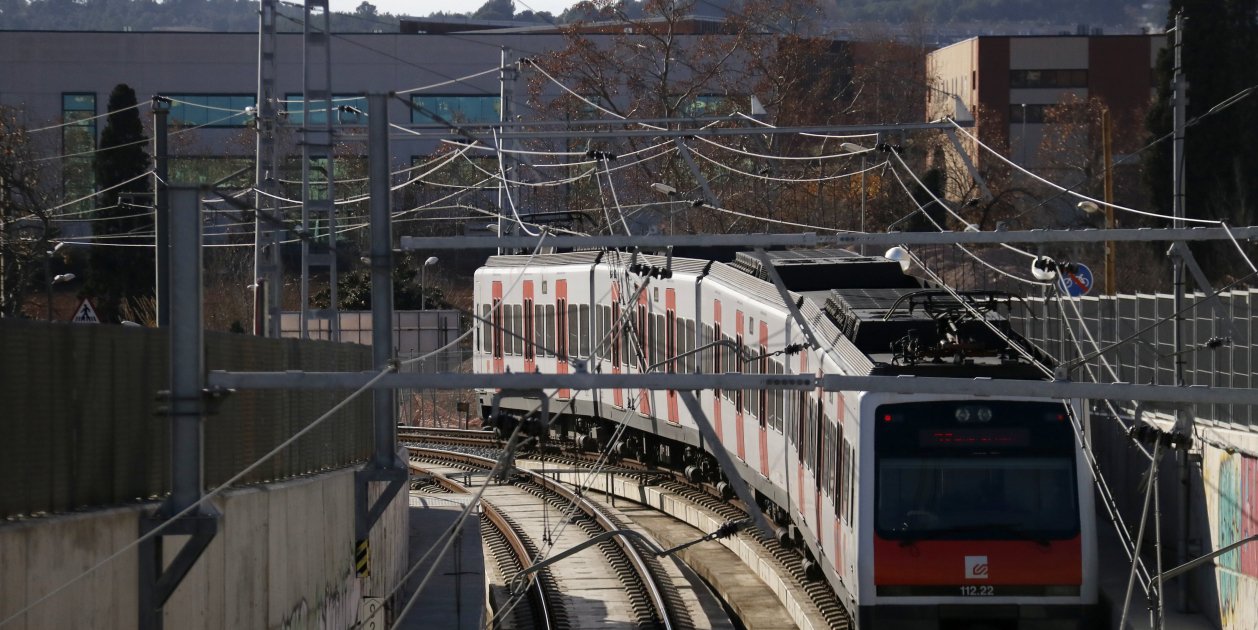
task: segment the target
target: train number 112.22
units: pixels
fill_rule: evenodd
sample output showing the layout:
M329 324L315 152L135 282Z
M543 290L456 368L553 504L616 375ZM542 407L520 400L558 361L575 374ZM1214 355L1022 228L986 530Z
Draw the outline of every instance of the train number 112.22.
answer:
M981 597L994 595L994 587L990 585L963 585L959 587L962 596L976 596Z

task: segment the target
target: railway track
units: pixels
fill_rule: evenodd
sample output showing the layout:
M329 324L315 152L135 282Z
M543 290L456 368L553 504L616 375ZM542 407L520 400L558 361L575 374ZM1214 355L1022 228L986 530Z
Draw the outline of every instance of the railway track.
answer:
M762 565L766 564L780 580L780 585L771 585L787 609L799 609L798 625L809 627L850 628L851 621L845 609L834 592L824 580L817 579L802 554L771 537L765 536L756 531L744 531L740 538L747 544L754 547ZM715 485L690 483L680 472L652 468L634 460L625 459L603 470L611 472L592 482L590 489L612 496L619 494L632 500L641 494L641 489L649 486L712 514L718 523L747 519L747 512L735 502L726 501L714 495L719 493ZM436 429L409 429L398 434L401 441L416 440L438 447L443 444L457 448L476 451L485 457L499 457L503 443L489 432ZM523 459L517 463L522 468L535 467L544 470L559 468L589 468L597 454L573 453L535 455L533 459ZM609 476L619 477L631 486L618 492ZM556 480L574 481L578 473L551 476Z
M487 542L506 584L528 584L529 613L518 613L517 597L510 596L493 613L515 627L575 628L609 624L632 628L693 628L688 609L675 595L676 590L658 562L638 544L618 536L605 540L578 554L570 568L559 563L534 572L537 578L526 581L517 577L542 556L541 551L570 549L606 532L624 528L618 518L553 481L528 471L516 470L501 484L488 486L484 498L486 521L492 525ZM494 459L472 454L408 446L412 458L461 471L449 474L424 466L433 477L482 481L496 463ZM615 576L619 588L611 589L599 573ZM605 572L593 569L600 564L605 565ZM555 527L564 520L570 527ZM619 590L618 598L609 591Z

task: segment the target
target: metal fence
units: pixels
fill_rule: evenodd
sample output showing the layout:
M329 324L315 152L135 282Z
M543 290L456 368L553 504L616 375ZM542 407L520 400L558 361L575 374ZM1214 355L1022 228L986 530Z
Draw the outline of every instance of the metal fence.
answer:
M474 392L470 390L437 391L412 388L402 388L397 390L400 424L412 426L437 426L451 428L466 428L470 425L479 426L479 409ZM472 351L469 344L465 342L459 346L429 355L401 355L402 365L400 371L404 373L470 373L472 369Z
M72 325L0 319L0 517L7 518L117 504L163 496L169 489L169 431L156 394L168 388L168 337L165 330L114 326ZM205 418L205 482L209 488L218 485L309 424L341 400L348 392L241 391L230 395ZM242 335L206 333L207 369L357 371L371 368L370 347L325 342L265 339ZM346 407L245 478L246 483L256 483L342 467L371 456L370 397L362 397Z
M1175 384L1174 297L1166 294L1136 294L1066 299L1028 299L1028 308L1013 313L1014 326L1027 338L1058 359L1069 361L1094 353L1098 347L1105 350L1100 356L1090 359L1070 374L1073 379L1171 385ZM1184 384L1244 388L1258 384L1251 372L1258 361L1254 315L1258 304L1258 290L1244 290L1219 294L1220 312L1216 313L1199 293L1185 295L1185 308L1183 329ZM1232 428L1258 430L1258 414L1252 405L1213 404L1196 406L1196 418Z

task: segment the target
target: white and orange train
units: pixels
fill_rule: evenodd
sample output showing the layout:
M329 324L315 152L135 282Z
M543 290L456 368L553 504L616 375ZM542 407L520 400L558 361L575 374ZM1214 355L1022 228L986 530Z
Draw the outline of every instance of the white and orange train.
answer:
M741 390L700 391L699 403L740 475L754 490L763 509L803 551L817 577L827 579L861 628L1091 628L1097 615L1096 531L1090 479L1065 405L1059 401L847 391ZM810 347L759 257L742 252L731 262L598 252L493 257L475 274L476 372L570 373L579 367L604 373L714 373L956 376L960 378L1040 378L1013 345L1026 346L999 312L1002 296L990 293L954 295L924 286L886 258L816 250L769 252L767 257L822 347ZM613 448L618 455L685 471L690 478L729 488L676 391L614 390L553 392L551 428L588 448ZM536 410L537 400L504 397L494 425ZM480 398L487 417L494 391L483 391ZM608 443L621 423L628 425L613 445Z

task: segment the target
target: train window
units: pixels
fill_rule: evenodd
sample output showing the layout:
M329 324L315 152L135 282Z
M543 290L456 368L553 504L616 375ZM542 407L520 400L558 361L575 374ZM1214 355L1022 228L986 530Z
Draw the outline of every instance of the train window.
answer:
M620 314L621 319L620 321L621 349L622 365L627 369L631 366L635 350L633 320L631 313L626 313L622 311Z
M847 489L846 500L847 523L852 523L854 508L854 494L856 469L855 462L855 450L849 443L847 446L847 481L846 485Z
M838 441L836 445L837 469L839 473L837 476L837 483L834 494L834 503L836 518L841 518L845 515L846 497L845 493L847 480L846 475L846 466L847 454L846 443L842 437L843 432L841 427L838 428Z
M545 309L544 334L545 332L544 343L544 350L547 357L554 357L556 353L555 342L555 329L556 324L555 317L555 306L546 304Z
M815 448L816 436L815 432L816 426L816 407L810 397L808 406L807 421L805 432L806 461L809 466L815 468Z
M695 351L697 347L696 340L696 325L695 320L685 319L685 345L687 354L686 365L686 371L689 373L697 373L699 364L698 361L698 355Z
M579 347L578 356L585 358L590 357L590 307L587 303L579 306L579 329L578 334L580 346Z
M841 506L843 469L842 452L842 427L835 425L832 429L832 440L827 453L827 458L831 460L830 485L836 518L842 514Z
M758 390L758 399L756 409L760 419L760 425L762 429L766 427L769 420L769 410L770 406L769 397L769 390L762 388ZM770 369L770 360L765 356L767 353L767 346L760 346L759 373L763 375L771 373Z
M639 303L638 307L636 325L636 338L635 357L640 367L644 368L650 364L646 359L649 354L647 330L649 326L649 317L647 313L647 308L645 304Z
M777 429L777 433L782 433L782 420L786 415L786 395L789 392L785 390L774 390L774 429ZM774 361L774 373L780 376L786 372L786 367L779 361Z
M492 352L492 335L490 322L491 320L490 305L482 305L481 312L481 319L479 323L479 327L481 336L481 347L483 352L488 353Z
M542 305L535 305L533 309L533 343L535 344L534 355L538 357L546 356L547 352L545 337L546 324L545 323L545 307Z
M697 353L697 373L701 373L710 372L713 365L713 348L709 347L713 340L712 327L705 324L699 331L698 347L705 348Z
M512 318L511 305L504 304L501 308L502 312L503 328L502 354L506 356L514 354L514 346L515 330Z
M566 320L567 340L566 348L567 354L571 357L576 357L580 356L580 318L578 305L574 304L568 304Z
M610 326L610 307L606 305L599 305L597 312L597 331L594 337L591 345L595 353L602 357L606 357L610 355L610 342L609 338Z
M611 309L609 314L611 325L609 332L608 342L610 345L610 354L613 367L618 367L621 365L622 337L622 332L620 328L622 321L619 316L619 308Z
M837 439L838 429L837 424L827 424L827 430L829 437L826 453L828 473L827 482L831 493L837 496L836 491L839 475L838 461L840 441Z
M664 316L658 314L650 319L650 350L652 350L652 357L650 357L650 365L664 362L665 354L667 350L664 345L667 340L667 327L664 326Z
M516 304L511 306L512 312L512 324L514 328L512 339L513 355L519 356L523 355L524 343L524 332L522 310L522 305Z

